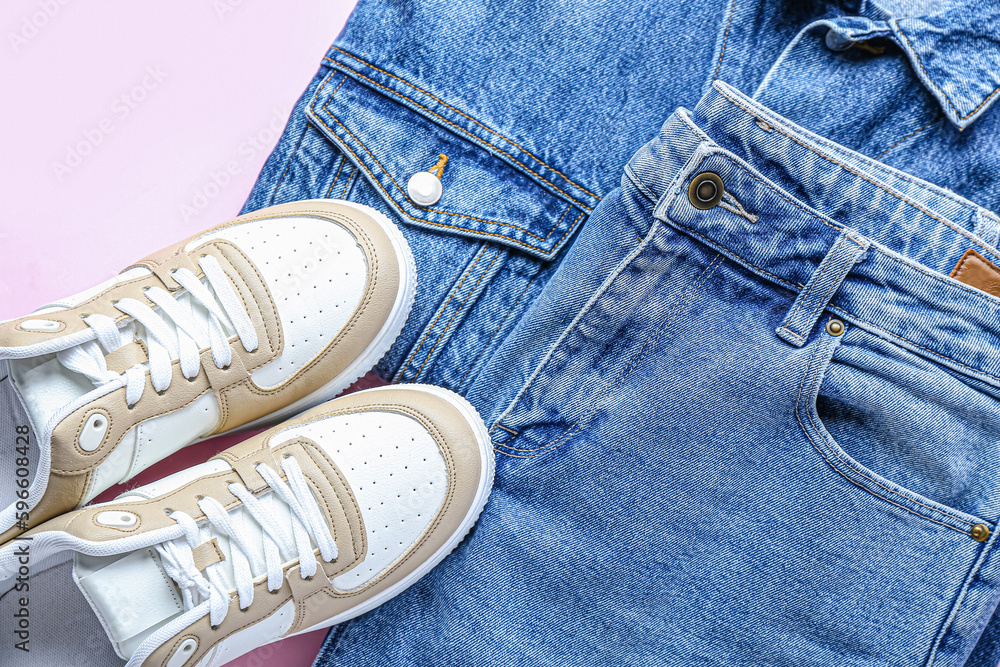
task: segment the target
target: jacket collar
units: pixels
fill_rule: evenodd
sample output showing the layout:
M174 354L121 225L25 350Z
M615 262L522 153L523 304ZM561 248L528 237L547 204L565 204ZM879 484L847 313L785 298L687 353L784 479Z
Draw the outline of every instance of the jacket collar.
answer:
M988 0L903 2L899 0L874 0L867 13L873 18L886 21L896 41L909 59L916 74L939 103L949 120L960 129L965 129L990 108L1000 95L1000 4Z

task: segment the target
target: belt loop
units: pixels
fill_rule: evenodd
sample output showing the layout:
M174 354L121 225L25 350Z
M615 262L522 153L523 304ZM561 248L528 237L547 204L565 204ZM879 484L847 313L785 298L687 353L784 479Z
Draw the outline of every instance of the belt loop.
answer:
M848 274L862 257L870 245L870 241L845 229L837 239L812 276L799 294L790 310L776 332L778 336L795 347L800 347L804 345L808 336Z

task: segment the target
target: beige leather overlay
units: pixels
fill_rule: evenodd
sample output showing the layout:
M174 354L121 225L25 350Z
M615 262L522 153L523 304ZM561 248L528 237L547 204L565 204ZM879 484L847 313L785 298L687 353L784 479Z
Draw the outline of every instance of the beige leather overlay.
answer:
M218 628L212 629L208 616L194 623L152 654L143 665L163 667L186 636L198 638L198 648L193 665L224 639L277 613L289 601L294 602L295 618L287 635L295 634L346 613L401 581L434 555L460 527L473 504L478 490L482 464L475 433L464 416L446 400L417 389L399 387L349 395L310 411L258 437L271 437L282 429L329 416L372 411L405 414L423 424L438 442L447 466L449 485L442 508L426 531L407 553L386 572L362 589L346 592L335 589L331 580L364 562L364 548L351 563L345 565L342 557L322 567L327 577L314 576L311 580L302 580L295 562L286 568L286 577L281 590L269 593L263 580L256 583L254 602L247 611L240 611L238 597L231 598L229 614ZM311 474L329 474L336 469L319 447L302 452L312 459L312 464L296 456L314 490L319 488ZM255 460L262 454L256 438L221 453L220 458ZM340 550L343 535L339 534L336 541ZM357 547L360 543L355 539L351 541Z
M205 254L216 258L242 300L258 334L259 348L248 353L235 335L230 339L234 362L226 369L216 368L209 349L202 352L202 369L192 381L184 378L175 360L170 387L161 395L154 390L147 375L143 396L131 409L126 405L124 387L109 393L67 416L56 428L52 437L52 472L45 498L31 513L31 526L78 506L84 497L90 473L112 453L128 432L138 424L183 409L210 390L216 394L221 418L213 434L223 433L264 417L318 390L346 369L367 347L387 322L400 287L400 269L390 240L377 222L359 210L329 201L280 205L239 217L210 231L251 221L296 216L322 216L344 226L355 238L366 256L369 272L362 300L340 333L313 359L282 385L265 390L253 383L250 374L279 358L285 346L278 310L259 270L237 246L224 240L211 240L185 253L188 239L154 254L134 266L147 266L154 273L116 285L74 308L43 315L64 325L57 333L21 331L18 324L32 315L0 325L0 347L22 347L84 332L88 328L81 317L99 312L120 321L128 316L112 307L114 301L128 297L150 304L143 291L151 286L178 289L169 272L184 266L200 277L204 276L196 262ZM89 412L98 408L109 416L109 430L96 450L86 453L76 443ZM123 370L141 359L146 352L130 345L108 356L114 370ZM0 539L10 539L21 531L13 530Z
M200 545L192 550L195 567L200 571L204 571L209 566L226 560L225 555L219 546L216 538L213 539Z

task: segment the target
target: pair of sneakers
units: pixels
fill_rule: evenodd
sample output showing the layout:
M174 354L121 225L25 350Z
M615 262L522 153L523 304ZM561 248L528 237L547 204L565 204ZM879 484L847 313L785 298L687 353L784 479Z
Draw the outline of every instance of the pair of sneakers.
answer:
M280 638L334 625L371 609L406 589L443 559L470 530L487 502L495 465L485 425L468 401L443 389L419 385L383 387L332 399L375 365L400 333L414 301L417 272L408 245L396 226L375 210L346 202L315 200L277 206L246 215L154 254L101 285L0 326L0 614L14 628L0 648L0 664L154 665L158 667L215 667ZM98 505L84 506L102 492L189 444L223 433L273 424L291 418L203 463Z

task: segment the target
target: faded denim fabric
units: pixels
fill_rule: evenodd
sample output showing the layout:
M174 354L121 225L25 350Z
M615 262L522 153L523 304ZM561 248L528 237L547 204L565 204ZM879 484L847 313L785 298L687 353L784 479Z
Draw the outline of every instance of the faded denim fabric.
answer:
M476 530L442 565L400 598L331 632L319 665L650 665L942 665L996 665L1000 622L975 646L1000 597L994 542L1000 506L997 412L999 301L945 277L970 247L997 262L1000 140L993 104L1000 86L1000 10L986 2L577 2L362 0L299 103L246 208L312 197L346 198L380 208L399 222L416 255L420 282L414 314L378 372L389 380L432 382L465 393L487 419L498 455L496 490ZM447 154L441 202L421 208L405 194L408 177L433 165ZM684 188L703 169L722 174L729 197L709 212L690 207ZM824 330L833 315L847 322L843 337ZM971 525L989 525L989 542L972 540Z

